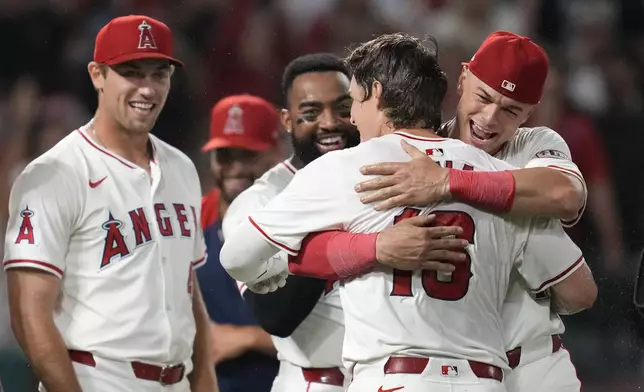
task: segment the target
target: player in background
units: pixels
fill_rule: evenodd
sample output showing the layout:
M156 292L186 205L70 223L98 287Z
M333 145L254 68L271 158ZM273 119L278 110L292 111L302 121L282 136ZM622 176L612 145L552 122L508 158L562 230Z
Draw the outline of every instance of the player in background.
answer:
M173 57L173 36L169 28L161 22L146 16L131 15L113 19L100 30L96 38L93 61L88 64L88 71L98 95L98 106L94 118L27 166L13 184L9 205L10 214L5 241L4 267L7 271L12 328L42 384L40 390L49 392L176 391L210 392L218 390L208 351L210 343L208 319L193 271L205 262L205 249L198 219L200 210L200 182L194 165L186 155L150 134L167 99L172 73L181 63Z
M580 172L570 158L569 149L561 137L551 129L543 127L517 129L528 117L541 97L548 69L548 62L544 51L528 39L511 33L497 32L488 37L471 61L464 66L457 88L461 97L457 110L457 118L443 125L454 136L461 135L461 140L485 150L522 169L513 171L515 194L508 198L510 186L500 186L504 180L492 184L493 177L488 181L485 176L492 173L468 173L453 169L440 168L422 152L408 147L411 162L378 164L363 168L363 173L386 175L359 185L361 192L376 191L365 194L364 203L388 199L378 207L384 209L406 205L432 205L437 185L444 189L435 176L447 172L465 177L449 186L457 186L456 196L492 210L503 211L510 209L510 213L573 218L564 211L578 210L578 214L571 223L576 222L583 211L586 189ZM533 294L526 290L520 278L515 277L511 283L503 314L510 367L515 369L507 374L505 383L511 391L580 391L580 384L568 352L562 349L560 334L566 329L557 312L567 313L565 304L552 303L547 293ZM339 253L355 254L358 247L362 257L353 257L354 264L339 275L346 277L367 270L375 263L372 247L368 247L369 237L357 237L349 233L328 232L315 234L308 237L298 258L303 259L309 254L319 254L319 249L333 248ZM336 277L337 267L319 257L309 261L294 260L290 271L311 276ZM403 257L408 253L401 243L388 243L386 252ZM589 297L577 299L589 306L596 297L589 291ZM492 192L486 193L466 190L473 185ZM479 134L480 123L491 132ZM547 187L542 185L555 178ZM350 242L353 248L345 247Z
M503 391L501 367L507 367L502 337L500 311L515 256L521 256L520 271L532 289L555 284L557 288L567 285L565 277L589 273L579 252L558 225L544 231L538 222L520 221L521 227L463 204L441 205L440 220L464 226L463 238L470 241L468 259L453 271L452 277L427 273L421 281L418 275L392 273L391 268L377 267L372 273L344 282L340 287L346 330L343 352L345 364L354 377L349 391L384 389L435 390ZM222 249L221 262L235 279L253 283L271 273L284 260L273 256L280 249L296 255L304 236L313 231L336 229L375 234L397 221L421 213L425 214L437 207L420 210L406 208L380 212L360 202L354 192L354 183L363 177L357 170L360 166L384 157L394 161L408 159L399 144L406 138L448 163L462 167L493 169L511 167L460 141L438 138L431 130L440 126L440 104L446 89L446 81L434 55L416 40L400 34L382 36L361 46L350 55L348 62L354 74L350 89L353 100L352 118L361 133L362 144L358 147L325 155L299 172L285 190L239 225ZM552 246L544 247L544 241L555 247L565 262L552 257ZM427 293L412 292L412 281ZM529 243L541 252L526 252ZM559 274L568 267L572 273L559 278ZM492 234L500 244L488 241ZM525 243L529 233L533 235L531 242Z
M223 242L222 221L229 211L229 205L258 178L283 157L278 137L279 116L275 107L264 99L250 95L238 95L223 98L213 106L211 113L210 138L202 150L210 156L210 168L216 187L203 198L202 220L209 259L209 263L196 272L211 322L214 362L221 392L242 392L247 391L268 392L277 373L278 365L270 335L259 326L240 294L237 284L226 272L219 263L218 256Z
M327 152L356 146L360 140L359 132L350 122L351 99L348 92L350 74L340 58L332 54L320 53L307 55L294 59L285 69L282 81L282 87L285 107L282 111L282 124L290 133L294 154L291 158L277 165L245 191L232 203L224 220L224 238L228 235L255 210L264 205L287 186L295 172ZM342 340L344 335L344 324L336 282L290 275L286 287L267 294L258 294L250 290L244 292L245 299L252 307L258 323L272 335L280 361L280 371L273 385L272 392L299 391L343 391L346 379L341 361ZM446 235L443 228L417 227L409 224L399 226L383 233L382 239L395 242L410 238L420 238L427 243L425 237L409 231L436 232L437 237ZM452 252L448 257L458 258L460 253ZM412 246L423 247L417 240ZM436 240L448 243L459 240ZM458 228L454 227L452 233L457 234Z

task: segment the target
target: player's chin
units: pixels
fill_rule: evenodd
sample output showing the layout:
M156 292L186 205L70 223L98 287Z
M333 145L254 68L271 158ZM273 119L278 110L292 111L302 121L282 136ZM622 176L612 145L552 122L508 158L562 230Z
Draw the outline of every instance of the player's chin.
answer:
M128 121L129 125L128 128L131 132L142 133L146 133L151 131L154 126L156 122L156 116L148 118L132 118Z

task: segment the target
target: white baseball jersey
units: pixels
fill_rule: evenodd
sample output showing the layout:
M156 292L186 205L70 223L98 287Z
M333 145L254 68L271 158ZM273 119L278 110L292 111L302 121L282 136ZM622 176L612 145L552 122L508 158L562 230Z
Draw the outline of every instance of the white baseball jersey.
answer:
M338 282L329 282L325 291L311 312L294 331L291 336L284 338L273 336L272 340L278 352L278 358L300 367L313 368L339 367L342 363L341 352L344 333L344 319L338 291ZM238 224L243 221L254 211L262 207L286 188L297 171L288 160L277 165L268 171L249 188L237 197L229 207L223 221L223 228L224 238L232 233Z
M285 190L269 202L266 207L251 214L249 220L268 241L291 254L297 254L303 238L310 232L335 229L362 233L379 232L401 219L418 214L436 213L440 224L456 224L466 229L462 237L469 240L468 260L449 276L438 275L432 271L403 272L379 265L374 271L344 282L340 288L346 328L343 355L347 369L357 362L365 363L394 354L433 356L446 356L479 361L507 368L501 321L501 307L507 291L510 272L515 265L531 289L543 289L557 282L556 278L569 266L553 255L553 249L557 249L557 254L576 248L558 223L544 228L540 221L499 217L460 203L445 203L420 209L400 208L379 212L370 205L362 204L354 190L356 184L366 179L358 170L361 166L382 161L406 161L410 159L400 146L401 140L405 139L445 166L473 170L503 170L514 168L473 147L453 139L429 139L398 132L370 140L354 148L328 153L301 170Z
M551 311L551 302L549 296L545 295L536 296L526 290L525 282L518 276L513 275L510 282L510 287L502 313L504 322L506 344L508 349L512 349L539 337L562 333L566 330L563 322L557 314ZM569 148L561 136L551 129L546 127L519 128L517 132L495 156L515 166L524 168L535 167L548 167L574 175L582 181L586 192L586 187L583 177L576 164L572 162ZM582 258L581 251L576 252L555 254L561 261L569 263L573 270ZM580 218L583 212L583 207L576 220L569 222L561 222L567 225L574 225Z
M68 349L84 350L106 358L164 363L186 362L190 360L196 328L192 308L192 270L205 262L205 246L199 222L201 199L200 183L194 165L183 153L150 135L153 152L150 176L145 170L101 147L90 137L89 124L70 134L50 150L29 164L16 180L11 191L9 210L10 215L5 241L4 268L25 267L40 269L61 278L61 300L54 313L54 320Z

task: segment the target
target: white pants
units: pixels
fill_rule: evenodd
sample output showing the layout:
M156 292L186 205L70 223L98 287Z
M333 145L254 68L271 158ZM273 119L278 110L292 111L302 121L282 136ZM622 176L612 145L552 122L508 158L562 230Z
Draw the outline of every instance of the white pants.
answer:
M144 380L135 377L131 365L131 363L111 360L94 356L96 367L90 366L76 362L72 362L77 377L83 392L190 392L190 386L186 376L192 371L192 364L188 360L184 377L181 382L167 386L162 386L159 382ZM41 384L39 388L39 392L46 392L46 389Z
M569 353L566 349L562 348L554 353L532 362L520 365L513 370L506 373L504 383L508 392L579 392L581 389L581 383L577 376L576 370L571 361Z
M312 382L307 382L304 378L302 368L294 365L286 361L280 361L280 365L278 374L275 379L272 386L271 392L344 392L346 387ZM348 379L345 375L345 385L348 384Z
M497 380L477 377L473 372L467 360L461 360L432 357L424 371L420 374L385 374L383 370L386 359L377 362L369 365L356 365L353 370L353 378L346 392L385 392L389 391L414 392L505 392L506 390L503 384ZM443 375L443 366L450 366L452 370L449 375Z

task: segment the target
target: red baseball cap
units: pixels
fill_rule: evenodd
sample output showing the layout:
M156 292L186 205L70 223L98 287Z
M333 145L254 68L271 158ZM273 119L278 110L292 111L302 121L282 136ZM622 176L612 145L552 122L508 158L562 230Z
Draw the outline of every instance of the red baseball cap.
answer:
M173 34L167 25L155 19L141 15L131 15L114 18L100 30L96 37L94 55L95 62L113 65L133 60L153 58L158 59L166 59L176 65L183 65L182 62L173 57Z
M546 53L540 46L528 38L506 31L497 31L488 36L468 63L463 63L473 74L489 86L503 95L523 103L535 105L540 101L549 69L549 61Z
M250 95L236 95L223 98L211 110L210 139L202 148L204 152L219 148L236 148L257 151L265 151L275 146L278 139L279 121L279 116L275 107L267 101L259 97Z

